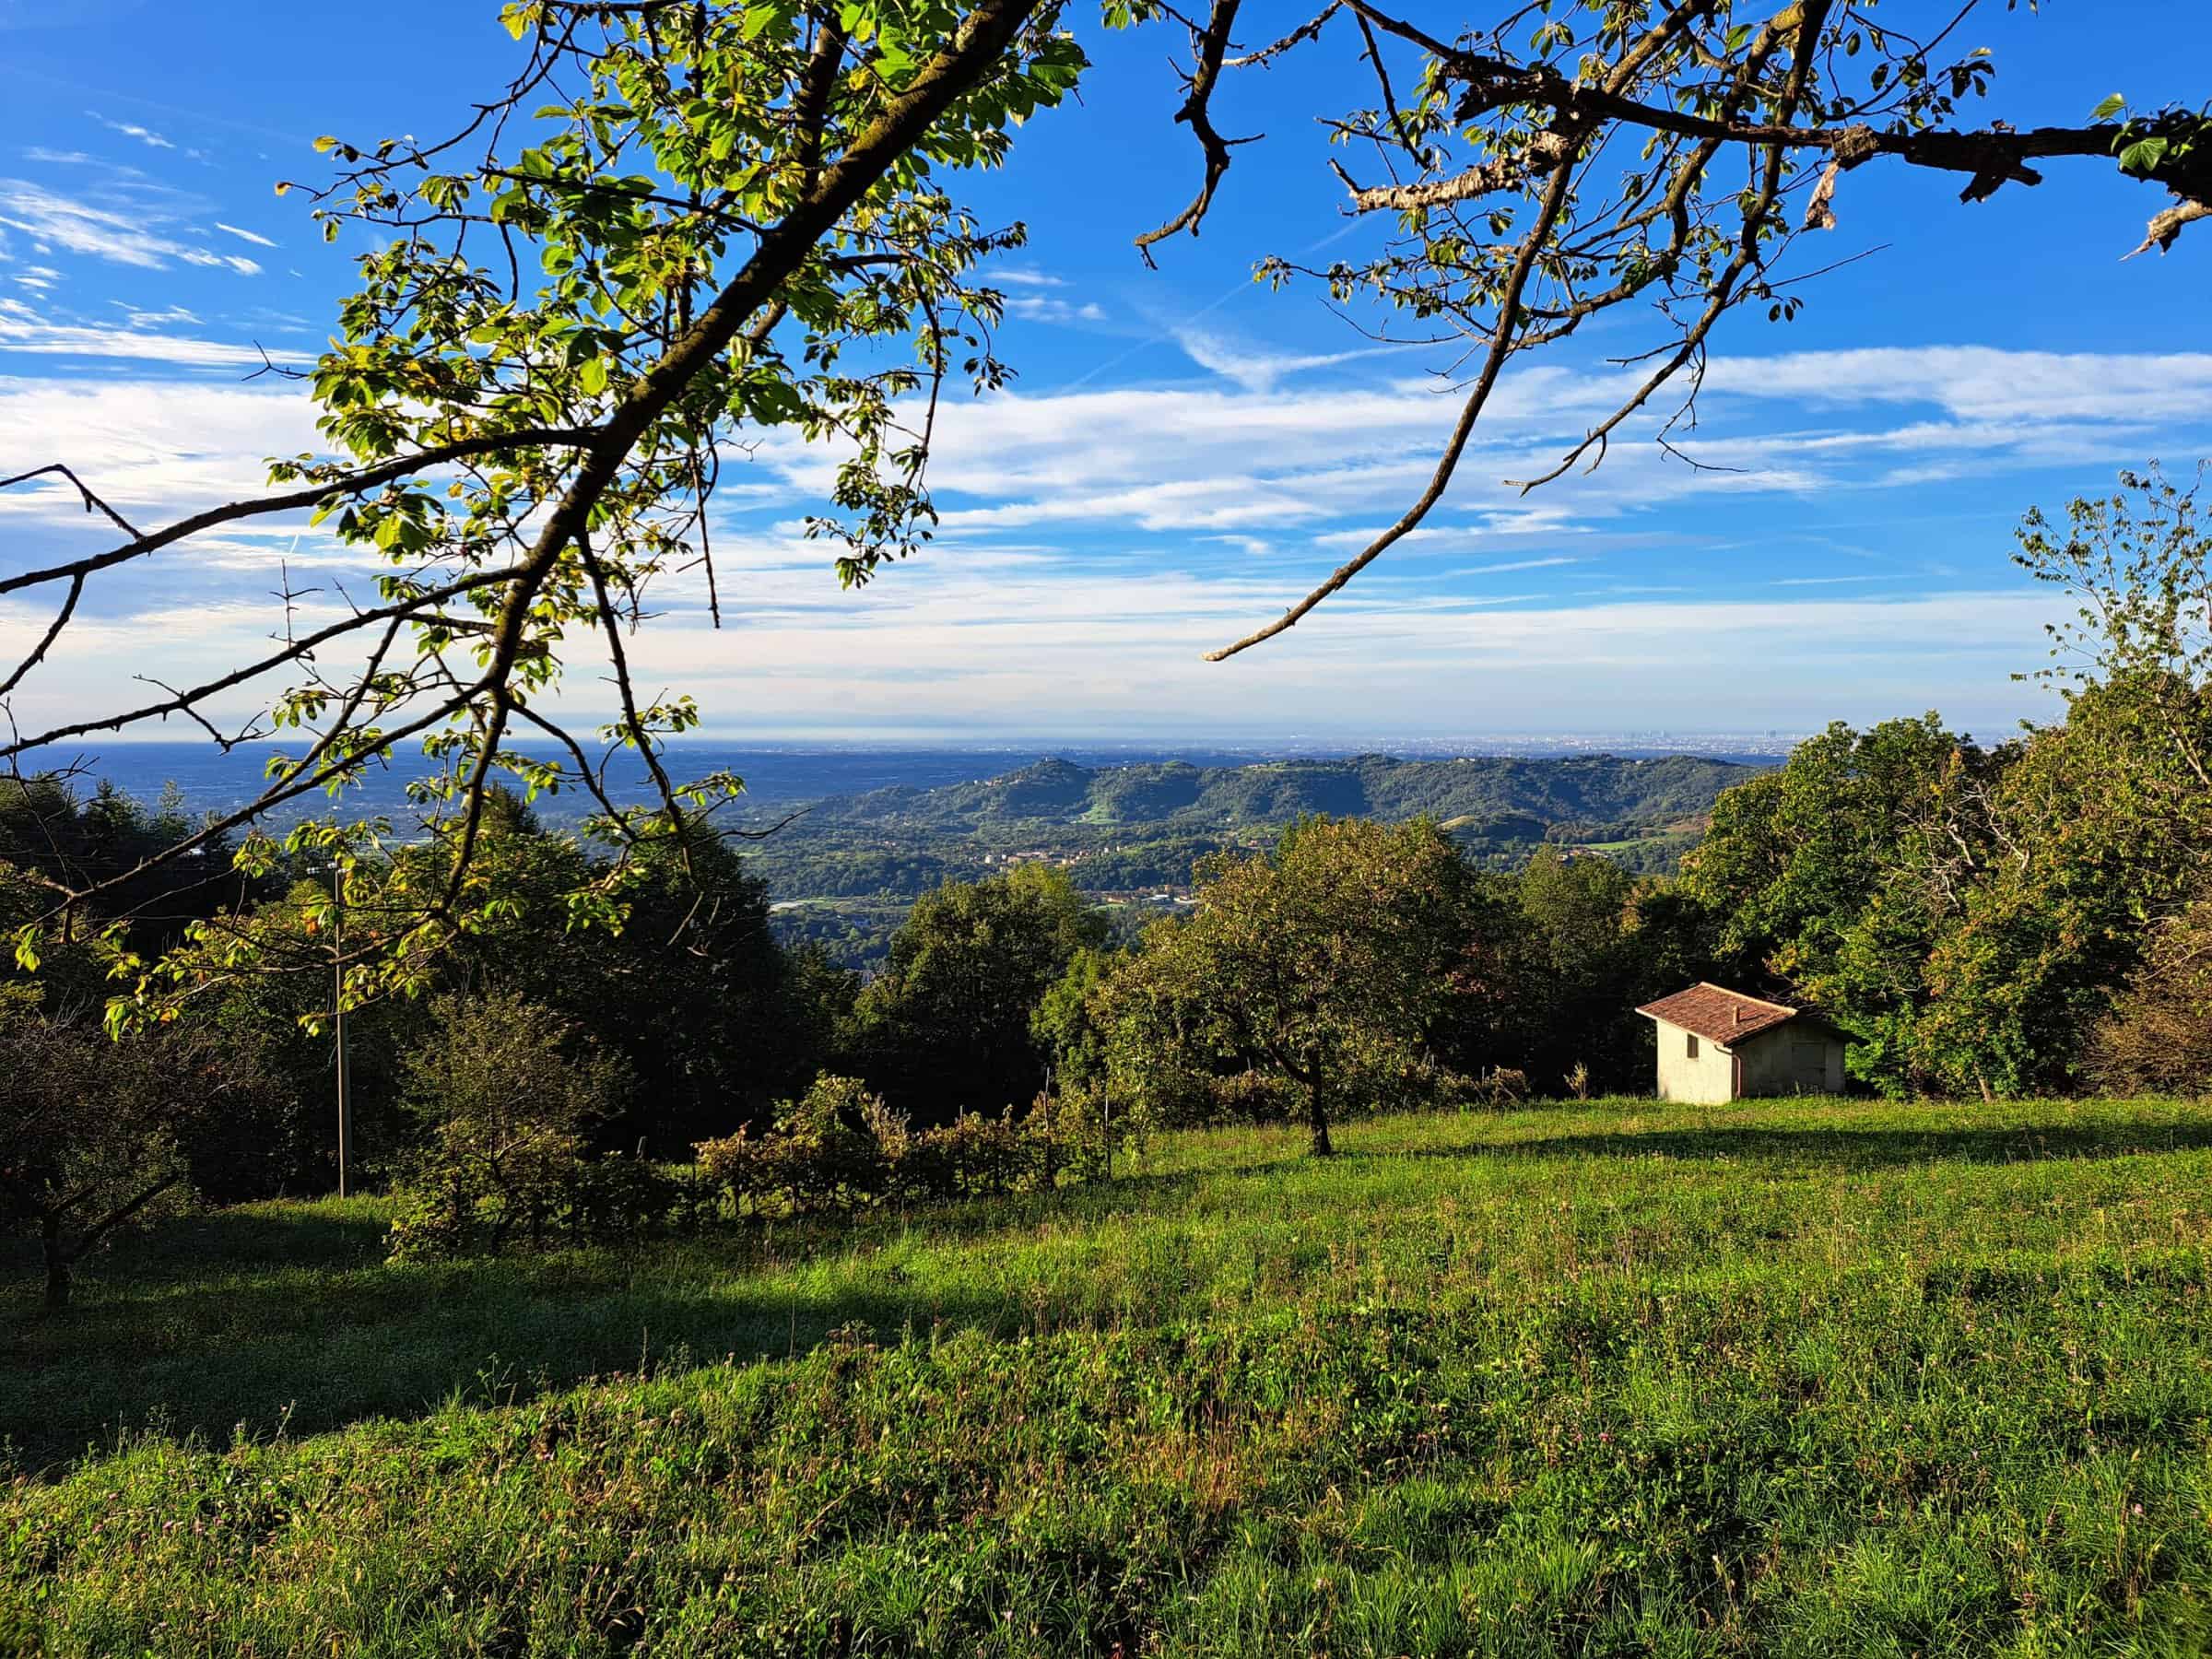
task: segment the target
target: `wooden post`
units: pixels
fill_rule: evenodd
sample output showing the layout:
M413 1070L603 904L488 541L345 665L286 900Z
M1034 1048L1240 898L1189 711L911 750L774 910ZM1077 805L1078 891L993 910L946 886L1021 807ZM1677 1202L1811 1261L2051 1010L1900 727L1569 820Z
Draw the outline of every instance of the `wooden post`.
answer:
M340 1199L348 1197L348 1159L350 1131L348 1087L348 1063L344 1004L343 916L344 892L344 865L336 863L333 872L334 898L334 991L337 1129L337 1189Z

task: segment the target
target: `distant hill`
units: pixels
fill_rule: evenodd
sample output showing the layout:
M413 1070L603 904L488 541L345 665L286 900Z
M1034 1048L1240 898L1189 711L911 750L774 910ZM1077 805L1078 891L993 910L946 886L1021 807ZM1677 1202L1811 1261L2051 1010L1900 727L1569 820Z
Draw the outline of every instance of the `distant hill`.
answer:
M1282 824L1311 812L1401 820L1427 815L1463 831L1535 841L1555 825L1652 834L1706 814L1719 793L1753 774L1754 767L1688 755L1639 760L1598 754L1549 759L1499 757L1410 760L1370 754L1347 759L1300 759L1207 768L1177 761L1093 768L1049 758L992 779L930 788L898 787L825 799L809 813L814 827L925 830L940 834L988 836L1026 826L1140 830L1156 834L1213 833Z
M1024 859L1043 859L1064 867L1077 888L1098 896L1119 928L1133 931L1186 892L1195 860L1225 847L1263 845L1300 815L1365 816L1397 821L1430 816L1451 834L1474 866L1500 873L1520 870L1545 843L1596 853L1637 872L1669 873L1703 835L1716 796L1760 770L1750 764L1682 755L1641 759L1607 755L1408 759L1379 755L1204 765L1177 759L1088 766L1063 757L1046 758L991 778L931 786L902 784L818 799L776 833L747 846L747 862L769 881L782 936L820 946L851 967L874 968L913 897L947 878L980 879ZM782 807L750 814L756 827L779 822Z

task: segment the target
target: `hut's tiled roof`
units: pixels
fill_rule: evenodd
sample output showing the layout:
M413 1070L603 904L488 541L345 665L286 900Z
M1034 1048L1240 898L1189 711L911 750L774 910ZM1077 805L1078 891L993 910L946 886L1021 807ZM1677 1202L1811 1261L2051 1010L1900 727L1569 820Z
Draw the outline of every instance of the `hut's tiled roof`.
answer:
M1688 1030L1705 1040L1724 1044L1741 1041L1796 1018L1801 1011L1790 1006L1759 999L1708 982L1701 983L1638 1008L1637 1013Z

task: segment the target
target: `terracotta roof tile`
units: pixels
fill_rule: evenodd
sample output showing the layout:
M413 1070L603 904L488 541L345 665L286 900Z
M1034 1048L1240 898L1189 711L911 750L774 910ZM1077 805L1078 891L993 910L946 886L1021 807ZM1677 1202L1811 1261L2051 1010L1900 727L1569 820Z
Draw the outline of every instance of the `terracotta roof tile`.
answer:
M1725 1044L1759 1034L1796 1018L1800 1010L1740 994L1709 982L1701 983L1638 1008L1637 1013L1677 1026L1710 1041Z

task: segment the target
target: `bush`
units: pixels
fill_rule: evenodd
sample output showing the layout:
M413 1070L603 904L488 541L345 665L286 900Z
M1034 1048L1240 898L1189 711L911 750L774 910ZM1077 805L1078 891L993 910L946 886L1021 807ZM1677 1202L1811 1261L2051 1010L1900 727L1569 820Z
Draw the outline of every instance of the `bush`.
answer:
M1072 1185L1110 1178L1113 1152L1121 1147L1142 1139L1143 1120L1113 1112L1112 1099L1101 1082L1095 1081L1039 1096L1021 1124L1036 1149L1038 1185L1049 1189L1065 1180Z
M895 1172L899 1196L914 1202L997 1195L1030 1186L1039 1164L1035 1145L1010 1114L995 1118L966 1112L949 1124L914 1134Z
M758 1138L744 1131L695 1146L703 1177L736 1215L853 1213L892 1202L910 1203L985 1196L1097 1178L1109 1163L1104 1097L1085 1091L1039 1099L1025 1116L964 1113L947 1125L919 1130L856 1079L823 1075L798 1101L781 1103L774 1130Z
M644 1195L632 1174L596 1173L585 1155L589 1129L618 1110L628 1087L621 1063L580 1042L571 1028L519 997L495 994L474 998L448 995L432 1004L430 1038L406 1063L407 1102L429 1127L429 1136L398 1186L391 1250L395 1256L453 1254L501 1248L519 1238L540 1249L556 1239L585 1236L588 1217L600 1223L615 1210L635 1215Z

